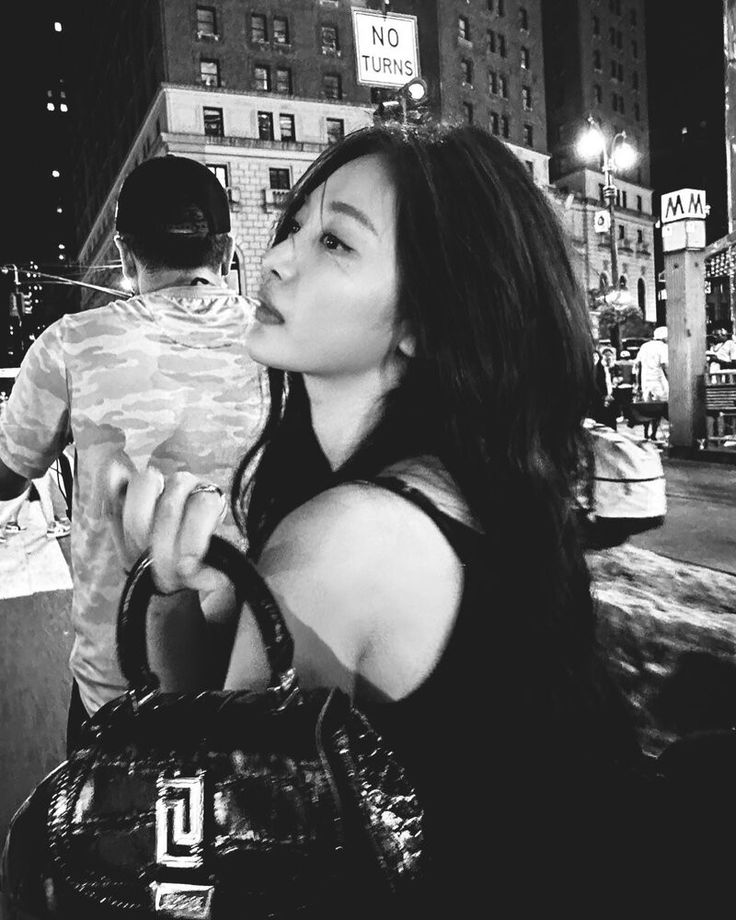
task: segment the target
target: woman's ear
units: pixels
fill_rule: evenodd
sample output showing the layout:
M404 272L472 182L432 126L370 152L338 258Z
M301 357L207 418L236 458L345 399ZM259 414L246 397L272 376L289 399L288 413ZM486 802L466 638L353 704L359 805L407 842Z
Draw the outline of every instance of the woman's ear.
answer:
M403 355L408 358L414 357L416 349L416 340L414 334L408 333L403 334L397 345L397 350Z

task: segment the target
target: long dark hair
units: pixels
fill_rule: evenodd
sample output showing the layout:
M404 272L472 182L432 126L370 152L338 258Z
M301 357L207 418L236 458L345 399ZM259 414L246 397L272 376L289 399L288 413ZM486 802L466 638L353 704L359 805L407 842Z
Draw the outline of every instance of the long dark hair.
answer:
M593 619L587 571L576 536L573 506L582 461L581 425L592 392L592 338L586 309L570 261L564 236L552 208L521 162L499 141L477 127L380 127L361 129L321 154L295 187L275 232L275 244L284 239L291 220L306 198L340 166L366 154L382 154L393 176L397 197L397 247L400 283L399 312L416 337L416 353L397 389L387 395L381 420L341 468L331 471L312 434L307 397L301 375L269 370L270 410L262 435L238 467L232 498L233 510L256 554L281 518L314 494L338 482L372 477L396 460L430 454L441 460L488 539L489 562L516 588L522 606L554 635L566 658L592 643ZM511 589L499 602L512 603Z

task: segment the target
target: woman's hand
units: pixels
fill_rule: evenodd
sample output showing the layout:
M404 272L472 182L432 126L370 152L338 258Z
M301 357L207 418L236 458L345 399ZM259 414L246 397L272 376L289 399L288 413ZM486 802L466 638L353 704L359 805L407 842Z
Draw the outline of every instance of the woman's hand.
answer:
M123 565L128 571L144 551L152 554L154 581L159 591L168 593L187 588L197 590L215 590L227 582L225 576L202 564L210 539L226 511L225 499L220 490L185 471L166 477L152 466L139 473L119 461L114 461L106 471L104 487L106 493L104 504L111 521Z

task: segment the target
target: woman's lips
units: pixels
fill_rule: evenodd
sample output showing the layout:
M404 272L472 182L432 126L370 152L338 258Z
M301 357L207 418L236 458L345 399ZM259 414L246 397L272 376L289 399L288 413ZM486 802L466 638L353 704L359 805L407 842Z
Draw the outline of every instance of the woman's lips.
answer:
M284 317L272 306L266 301L261 299L255 311L255 319L264 324L284 324Z

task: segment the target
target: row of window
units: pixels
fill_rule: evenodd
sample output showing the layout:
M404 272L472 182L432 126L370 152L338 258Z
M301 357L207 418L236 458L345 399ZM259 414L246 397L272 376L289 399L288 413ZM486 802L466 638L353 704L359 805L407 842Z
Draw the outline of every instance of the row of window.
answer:
M619 17L623 15L622 8L622 4L621 0L609 0L609 11L615 15L619 16ZM636 27L638 20L637 12L636 8L632 7L629 10L629 22L632 27Z
M472 41L470 21L467 16L458 16L458 38L466 42ZM518 11L518 26L523 31L529 31L529 18L527 9L521 6ZM495 1L495 11L493 8L493 1L489 0L488 5L489 11L496 12L498 16L505 16L505 8L499 9L499 0Z
M613 92L611 95L611 103L613 111L625 114L625 103L623 95ZM602 104L603 100L603 92L602 87L598 84L593 84L593 94L595 103ZM639 102L635 102L633 106L633 114L636 121L641 121L641 108Z
M488 90L490 94L500 96L506 100L508 97L508 79L506 75L490 70L488 72ZM473 87L473 63L468 60L462 60L460 68L461 74L461 83L468 87ZM521 90L522 104L523 108L528 111L532 111L532 95L530 87L523 86Z
M628 208L628 195L626 190L617 187L616 192L616 206L624 209ZM643 197L637 193L636 198L636 210L640 212L643 210ZM600 203L605 203L604 192L604 185L600 182L598 186L599 194ZM639 243L643 242L643 231L639 230Z
M621 83L624 83L624 69L622 63L616 60L610 60L610 78ZM599 49L594 49L592 55L593 65L593 69L598 72L602 72L602 57ZM636 91L640 90L639 71L633 71L631 75L631 82L632 88Z
M285 191L291 189L291 170L287 167L271 167L269 170L269 187L274 190ZM230 186L228 166L224 164L208 164L208 168L216 177L224 188L229 188Z
M508 139L511 131L511 118L506 114L491 111L489 115L488 128L492 134ZM534 141L534 129L532 125L528 124L523 124L522 129L522 139L525 146L533 147ZM475 109L472 103L464 102L462 106L463 119L468 124L473 124L475 121Z
M609 43L619 50L623 50L623 46L624 40L621 32L611 27L609 30ZM600 22L598 17L594 16L592 22L592 31L594 37L600 37ZM639 54L639 45L637 40L633 39L630 44L631 52L633 58L638 60Z
M268 64L255 64L253 70L253 85L255 89L270 92L275 92L282 95L291 95L293 91L292 70L287 67L277 67L272 69ZM204 59L200 60L200 81L204 86L218 87L222 85L219 60L213 59ZM342 99L343 95L342 80L339 74L322 74L322 94L324 98L336 100Z
M260 13L250 14L249 33L251 43L263 45L270 42L276 46L288 46L291 42L289 21L287 16L274 16L269 27L267 15ZM208 6L197 6L196 11L196 25L198 39L217 39L219 35L216 8ZM323 54L340 54L340 49L338 31L337 26L330 24L320 24L320 41Z
M223 109L215 107L203 107L204 132L206 136L221 137L225 136ZM295 118L293 114L283 113L278 115L279 140L292 142L297 140ZM258 111L257 115L258 131L258 137L262 140L275 140L273 112L265 111ZM328 143L334 143L344 137L344 120L336 118L326 118L326 137Z

